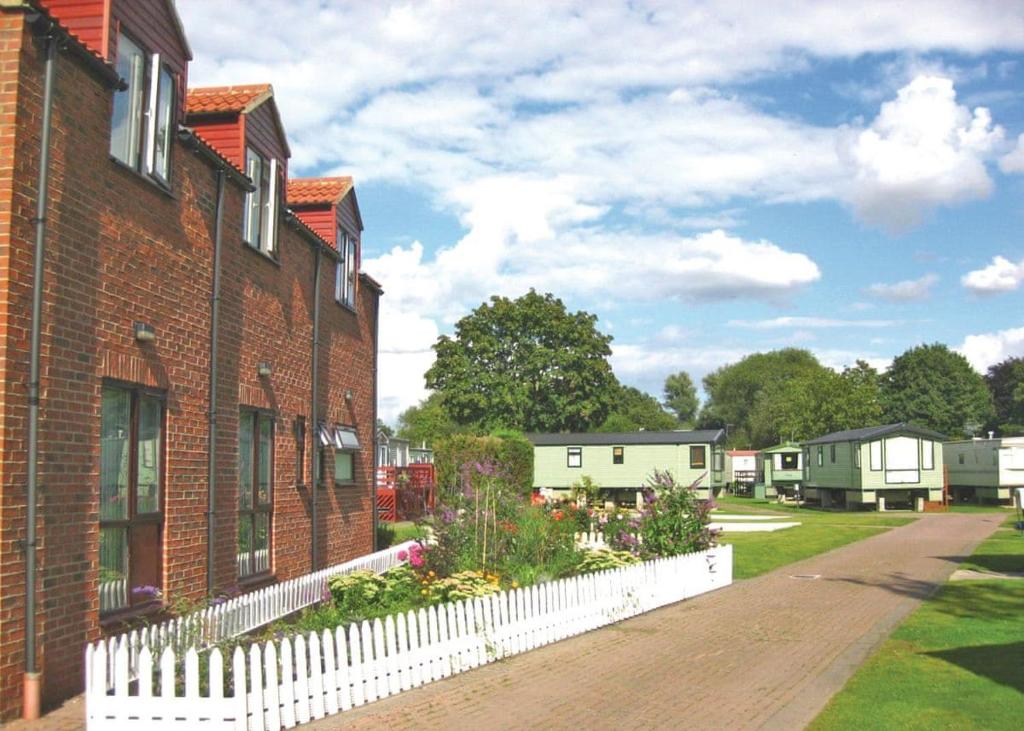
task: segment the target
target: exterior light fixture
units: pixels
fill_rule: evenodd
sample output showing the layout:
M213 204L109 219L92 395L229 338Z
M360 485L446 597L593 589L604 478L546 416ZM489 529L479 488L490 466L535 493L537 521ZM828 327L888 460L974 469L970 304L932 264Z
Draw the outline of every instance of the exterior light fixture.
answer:
M344 394L344 398L346 402L351 402L353 399L353 393L352 389L345 389Z
M147 323L139 321L134 321L133 326L135 340L141 343L150 343L156 340L155 328L151 325Z
M258 376L262 378L266 378L270 376L272 372L271 363L263 361L258 363L257 370Z

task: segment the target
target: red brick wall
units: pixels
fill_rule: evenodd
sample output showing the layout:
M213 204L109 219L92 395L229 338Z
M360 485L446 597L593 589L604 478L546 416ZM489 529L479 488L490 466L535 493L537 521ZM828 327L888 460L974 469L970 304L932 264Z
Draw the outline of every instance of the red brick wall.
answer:
M174 145L170 194L108 157L111 92L72 56L60 54L57 61L42 343L42 401L40 427L38 637L47 703L80 692L83 643L101 636L97 599L100 390L104 377L154 386L166 390L166 488L163 545L164 591L170 597L202 598L206 588L207 427L211 282L216 175L210 163L180 144ZM267 408L276 412L273 541L276 579L288 578L309 571L309 487L295 486L293 417L309 417L313 247L297 231L281 224L279 262L271 261L241 243L243 190L228 182L225 196L218 388L216 586L234 585L237 526L237 426L239 405ZM14 542L24 535L26 402L34 210L42 78L41 48L22 28L22 15L0 15L0 352L0 718L18 713L23 662L24 562ZM373 315L375 294L363 287L358 316L333 303L333 265L326 256L322 284L321 413L336 421L357 424L364 448L357 487L320 489L321 566L371 551ZM141 346L133 338L132 323L138 319L155 326L157 342ZM272 377L260 380L255 365L263 359L272 363ZM351 409L344 404L346 387L356 394Z

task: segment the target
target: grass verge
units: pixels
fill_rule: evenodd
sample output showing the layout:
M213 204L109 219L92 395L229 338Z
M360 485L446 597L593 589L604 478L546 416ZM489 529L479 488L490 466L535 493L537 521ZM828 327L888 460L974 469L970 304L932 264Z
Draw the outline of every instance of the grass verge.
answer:
M728 497L716 500L724 512L780 515L787 521L799 521L800 526L775 532L723 534L721 542L734 545L734 578L751 578L778 568L878 534L892 528L912 522L917 517L910 515L896 515L871 512L834 512L777 504L773 501Z
M1020 729L1024 697L1024 580L985 580L948 582L908 618L837 694L809 728L813 731L832 731L840 729ZM978 548L963 568L991 567L994 560L1001 566L1021 566L1024 561L1024 539L1012 529L1012 518Z

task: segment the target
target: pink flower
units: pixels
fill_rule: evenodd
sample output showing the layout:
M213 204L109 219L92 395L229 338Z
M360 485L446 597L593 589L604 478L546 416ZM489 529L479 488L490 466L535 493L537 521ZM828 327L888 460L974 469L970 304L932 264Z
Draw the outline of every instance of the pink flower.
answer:
M410 563L413 567L418 568L423 566L424 562L423 558L417 553L411 556Z
M407 559L409 555L407 551L403 550L400 550L396 555L398 559L398 560L403 561Z

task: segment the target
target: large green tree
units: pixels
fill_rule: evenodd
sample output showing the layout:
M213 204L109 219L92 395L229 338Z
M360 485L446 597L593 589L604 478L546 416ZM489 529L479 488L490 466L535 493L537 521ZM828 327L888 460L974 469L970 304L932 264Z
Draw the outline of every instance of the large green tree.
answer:
M620 385L618 392L613 398L613 403L610 414L595 431L602 432L629 432L642 430L651 431L664 431L677 428L678 424L674 416L666 412L654 397L633 387Z
M993 396L995 415L994 421L990 426L1006 431L1005 427L1010 426L1013 431L1017 431L1016 427L1024 425L1024 358L1013 357L989 367L984 379Z
M432 445L439 440L455 434L477 431L471 427L462 425L455 421L445 407L442 396L435 392L416 405L409 407L399 415L397 434L400 438L407 439L414 443L425 442Z
M887 421L910 421L948 435L972 434L991 421L994 416L992 397L982 376L974 371L964 356L949 349L946 345L936 343L911 348L896 358L890 368L881 378L882 401Z
M617 384L609 363L611 337L596 330L596 316L583 312L569 313L561 301L550 294L541 295L532 290L516 300L494 296L456 324L454 337L442 336L435 345L436 361L426 374L427 386L441 394L447 410L459 424L478 424L487 430L503 427L542 432L585 431L605 422Z
M856 365L839 373L827 368L807 372L793 379L773 383L760 392L751 413L750 425L752 441L755 446L761 447L787 440L801 441L836 431L880 424L883 415L878 374L871 366L859 360Z
M760 392L777 384L826 370L808 350L789 348L769 352L752 354L733 364L726 365L707 375L703 380L704 389L708 397L698 419L701 427L729 427L729 444L736 446L750 446L754 444L754 436L751 429L750 416Z
M666 407L676 414L677 421L681 424L692 424L696 416L699 404L695 387L688 373L681 371L667 377L664 386L664 398Z

